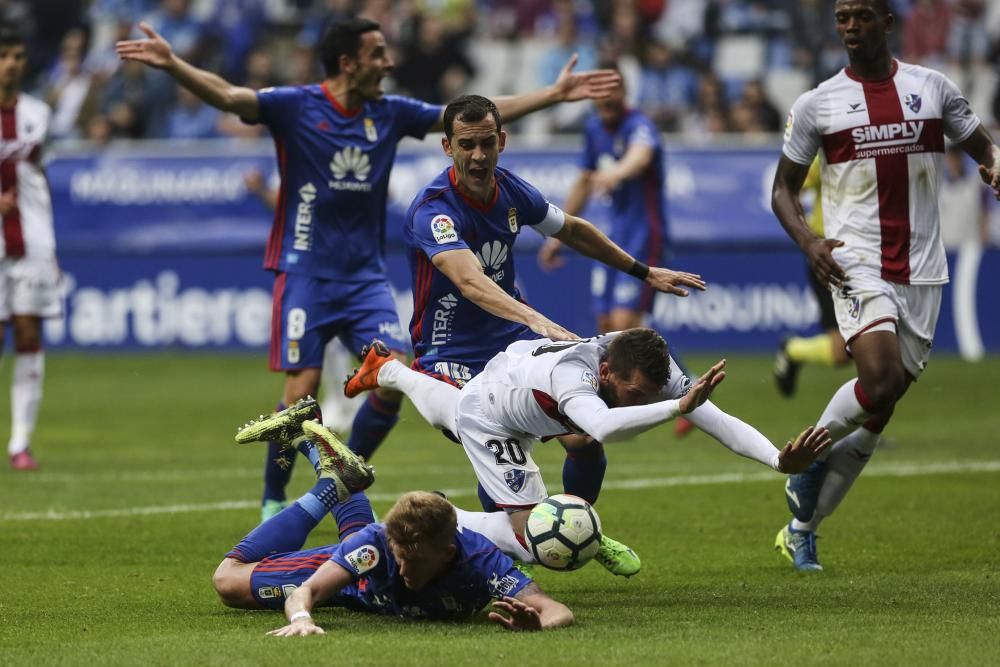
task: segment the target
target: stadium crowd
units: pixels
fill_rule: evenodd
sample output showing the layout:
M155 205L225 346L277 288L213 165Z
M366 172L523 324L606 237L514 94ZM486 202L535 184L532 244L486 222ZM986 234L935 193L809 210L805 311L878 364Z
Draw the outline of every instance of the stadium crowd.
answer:
M212 109L181 89L165 74L117 59L113 43L136 34L134 24L145 19L186 59L249 88L302 83L321 79L314 50L325 25L338 18L356 14L379 21L394 51L394 91L439 104L469 90L494 95L552 81L571 52L580 53L579 69L588 69L609 58L619 61L634 103L667 132L680 132L693 140L729 133L762 138L781 129L786 109L800 92L828 77L844 64L844 53L833 30L832 0L0 0L0 18L26 25L31 49L27 88L54 107L52 138L105 142L119 138L189 139L261 136L264 130ZM893 34L893 49L905 60L945 70L992 119L1000 118L1000 92L995 81L1000 64L1000 4L976 0L891 0L901 24ZM555 109L512 130L539 134L580 131L586 107L578 105Z

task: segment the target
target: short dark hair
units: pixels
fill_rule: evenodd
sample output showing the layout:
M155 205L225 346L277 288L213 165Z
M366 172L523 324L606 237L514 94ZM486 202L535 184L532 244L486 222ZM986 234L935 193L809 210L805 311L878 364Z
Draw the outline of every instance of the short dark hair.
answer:
M0 22L0 46L9 46L24 45L26 41L23 31L15 24L7 22Z
M652 329L646 328L634 328L619 333L608 346L604 359L615 374L624 377L629 377L637 370L659 387L665 385L670 377L670 363L669 350L665 339Z
M343 55L356 58L358 56L363 34L380 30L380 25L372 20L361 18L353 18L333 23L326 29L321 42L321 60L327 77L337 76L340 72L339 57Z
M869 0L874 11L883 18L892 14L892 9L890 5L890 0Z
M500 133L502 120L499 112L494 102L487 98L479 95L464 95L450 102L445 109L443 117L444 130L448 140L452 137L455 118L467 122L476 122L484 120L488 114L492 114L496 124L496 132Z

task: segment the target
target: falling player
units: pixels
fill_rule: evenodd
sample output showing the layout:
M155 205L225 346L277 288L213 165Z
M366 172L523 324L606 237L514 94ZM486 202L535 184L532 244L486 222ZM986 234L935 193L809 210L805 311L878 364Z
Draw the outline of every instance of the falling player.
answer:
M941 184L945 136L962 147L978 164L983 181L1000 197L1000 151L956 86L940 72L894 60L887 39L896 24L887 0L837 0L835 7L835 26L848 55L849 66L797 100L788 118L783 151L773 185L773 209L781 224L806 255L817 278L832 290L839 329L855 362L858 375L835 393L817 424L828 429L835 443L810 469L787 480L786 496L793 518L777 535L775 546L800 570L821 570L814 537L820 522L837 508L872 455L898 401L927 366L941 301L942 286L949 279L940 231L937 195ZM820 153L826 240L810 232L798 195L815 154Z

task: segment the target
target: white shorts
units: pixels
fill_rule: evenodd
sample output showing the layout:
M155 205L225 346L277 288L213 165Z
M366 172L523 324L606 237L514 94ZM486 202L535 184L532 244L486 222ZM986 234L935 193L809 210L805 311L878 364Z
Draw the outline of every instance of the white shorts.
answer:
M507 511L529 509L548 497L539 469L530 455L537 439L522 433L514 433L486 417L480 402L479 383L474 380L461 391L456 412L456 422L457 434L479 481L497 506Z
M45 318L56 317L62 315L62 298L60 286L60 272L56 260L23 257L21 258L0 258L0 321L8 321L12 315L25 315Z
M894 331L898 338L904 368L915 380L923 372L929 359L942 298L942 285L903 285L869 277L860 278L849 276L850 291L846 295L840 290L833 290L833 301L840 332L846 342L849 351L854 339L863 334L878 331Z

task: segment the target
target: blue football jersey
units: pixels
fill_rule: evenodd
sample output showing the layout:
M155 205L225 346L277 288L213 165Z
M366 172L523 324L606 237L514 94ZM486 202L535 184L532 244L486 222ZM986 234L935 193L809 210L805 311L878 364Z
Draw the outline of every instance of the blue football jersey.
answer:
M461 384L472 377L495 355L516 340L538 337L527 326L492 315L461 295L461 291L433 265L431 258L443 251L467 248L476 254L487 276L515 299L521 298L515 284L514 243L522 228L539 226L549 215L550 205L537 189L508 170L496 167L496 196L491 204L484 206L467 198L457 190L452 168L445 170L415 198L409 209L404 229L414 288L414 313L409 327L417 363L425 370L445 375Z
M468 617L484 607L493 599L505 596L514 596L532 581L515 567L513 561L482 535L466 529L457 530L455 539L456 553L451 567L418 591L408 589L398 574L398 566L388 545L383 524L371 524L354 535L350 541L336 547L329 558L355 576L355 583L342 590L336 604L385 615L445 619Z
M422 137L440 117L441 107L398 96L386 96L350 112L341 107L322 85L262 89L258 93L260 122L268 127L275 141L281 184L275 218L265 254L265 268L348 282L363 282L384 276L383 247L389 177L399 141L405 136Z
M664 154L659 133L652 121L637 110L628 110L618 126L611 128L604 125L596 114L592 115L585 124L585 148L582 160L582 168L592 171L600 171L607 163L620 160L631 144L640 143L651 146L655 152L652 162L639 176L623 182L612 194L612 212L610 229L606 230L610 239L632 255L651 265L659 265L662 261L664 238L666 232Z

